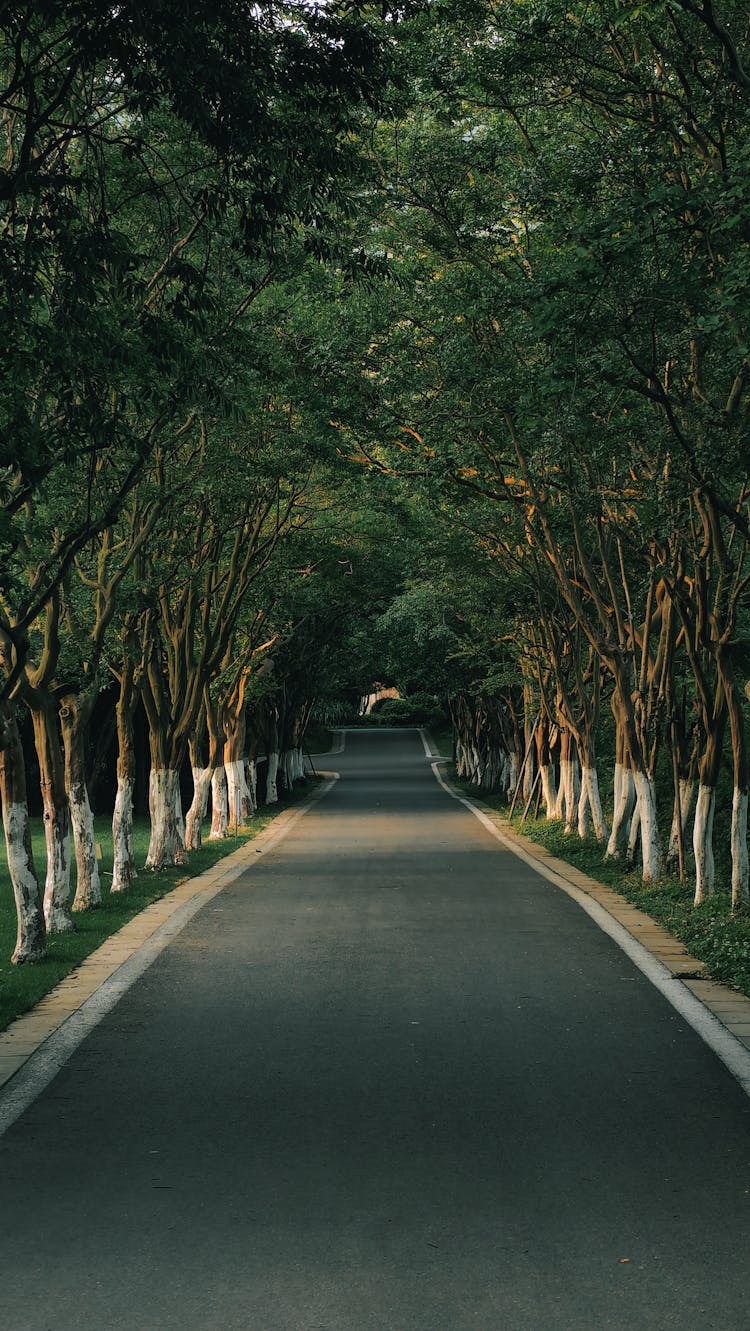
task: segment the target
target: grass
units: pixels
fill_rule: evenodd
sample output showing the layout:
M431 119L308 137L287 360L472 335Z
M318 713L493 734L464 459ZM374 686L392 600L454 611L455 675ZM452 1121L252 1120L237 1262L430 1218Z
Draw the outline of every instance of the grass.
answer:
M232 852L245 841L253 839L285 808L304 797L313 783L309 782L277 805L261 807L246 828L241 829L238 836L219 841L205 841L200 851L190 853L188 865L157 872L141 870L127 893L110 895L113 856L110 819L95 819L96 836L102 847L100 870L103 887L103 903L101 907L75 914L76 932L49 937L47 956L40 962L15 967L10 961L16 938L16 917L4 846L0 850L0 1030L5 1029L11 1021L31 1008L102 943L149 904L167 894L180 883L201 873ZM148 818L135 820L135 858L138 865L144 864L149 838ZM45 864L45 847L42 821L32 819L32 838L35 861L40 872ZM75 889L75 869L73 865L71 900Z
M517 812L511 820L499 797L482 795L482 800L502 814L510 827L548 849L551 853L598 881L606 884L659 923L684 944L694 956L705 963L712 978L727 984L750 997L750 909L744 908L732 914L729 891L718 891L700 907L693 907L694 886L689 880L682 884L675 876L665 876L652 884L643 884L638 869L628 870L618 862L605 859L603 850L592 837L582 840L576 834L565 836L562 823L528 820L521 824L521 814ZM454 773L452 778L468 795L477 796L476 788L457 781Z

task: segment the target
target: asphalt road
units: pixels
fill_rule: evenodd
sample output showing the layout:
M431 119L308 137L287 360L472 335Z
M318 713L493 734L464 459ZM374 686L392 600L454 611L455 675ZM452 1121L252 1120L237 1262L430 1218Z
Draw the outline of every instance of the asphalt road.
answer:
M582 910L504 849L434 781L417 732L349 734L345 754L328 761L343 773L334 790L296 825L284 841L200 913L84 1043L51 1085L0 1141L0 1324L9 1331L411 1331L749 1331L750 1319L746 1256L750 1225L750 1103L718 1060Z

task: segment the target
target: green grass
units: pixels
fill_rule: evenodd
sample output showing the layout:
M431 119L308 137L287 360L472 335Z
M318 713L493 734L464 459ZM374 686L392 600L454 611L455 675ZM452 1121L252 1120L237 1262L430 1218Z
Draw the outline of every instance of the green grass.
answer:
M690 880L682 884L677 877L666 876L654 883L643 885L638 869L630 871L616 862L605 860L603 850L592 837L582 840L575 834L566 837L561 822L549 823L528 818L522 825L519 811L510 821L505 807L498 796L481 796L483 801L503 814L510 827L545 847L553 854L593 878L612 888L659 923L683 943L695 957L705 962L711 977L728 984L750 997L750 910L744 908L732 915L729 891L718 891L705 903L697 908L692 905L694 886ZM457 781L454 774L453 780L470 795L477 796L476 788Z
M168 893L180 883L201 873L232 852L245 841L253 839L285 808L305 797L314 783L309 781L277 805L261 807L248 826L240 831L239 836L220 841L205 841L200 851L190 852L188 865L159 872L141 870L127 893L110 895L113 856L110 819L96 819L96 836L102 847L101 873L103 888L103 905L96 909L75 914L76 932L49 937L47 956L38 963L15 966L10 962L16 939L16 917L4 846L0 850L0 1030L36 1003L103 942L148 905ZM32 837L35 861L42 881L45 861L45 847L42 822L32 819ZM149 838L148 819L136 819L135 838L136 865L144 864ZM75 869L73 865L71 900L75 889Z

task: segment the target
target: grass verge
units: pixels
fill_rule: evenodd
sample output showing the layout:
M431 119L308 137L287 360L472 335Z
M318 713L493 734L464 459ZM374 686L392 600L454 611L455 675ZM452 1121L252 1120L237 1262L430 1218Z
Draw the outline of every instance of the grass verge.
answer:
M95 819L96 835L102 847L101 873L103 902L99 908L76 913L76 933L50 936L46 958L37 963L15 966L9 962L16 940L16 917L4 846L0 850L0 1030L32 1007L108 938L148 905L167 894L179 884L202 873L247 841L255 838L280 812L303 799L317 783L310 780L276 805L261 807L251 821L237 836L220 841L206 841L200 850L190 853L188 865L157 872L141 870L127 893L111 895L110 890L113 857L110 820L106 818ZM144 864L149 838L148 819L135 820L135 863ZM45 847L42 823L40 819L32 821L32 837L35 861L39 869L45 864ZM75 865L71 876L75 883Z
M711 977L750 996L750 910L745 908L733 914L728 892L717 892L700 907L693 907L693 884L668 875L651 884L643 884L638 870L629 871L621 864L605 859L603 850L592 837L582 840L576 835L566 836L562 824L529 819L523 824L519 813L511 820L499 797L482 795L482 802L500 813L510 828L546 848L554 855L617 892L660 924L683 943L696 958L705 962ZM458 788L476 800L476 789L460 781L451 771L451 778Z

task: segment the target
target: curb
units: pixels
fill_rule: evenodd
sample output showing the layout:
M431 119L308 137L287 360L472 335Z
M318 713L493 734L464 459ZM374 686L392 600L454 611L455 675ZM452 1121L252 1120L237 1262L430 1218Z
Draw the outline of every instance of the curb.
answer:
M248 870L290 830L292 824L326 795L338 778L337 772L317 772L326 781L301 802L279 813L264 830L194 878L185 880L127 922L26 1013L14 1020L0 1036L0 1097L31 1058L55 1037L64 1048L52 1061L54 1065L48 1081L87 1034L203 906ZM0 1133L10 1124L0 1104ZM88 1004L91 1014L83 1018Z

